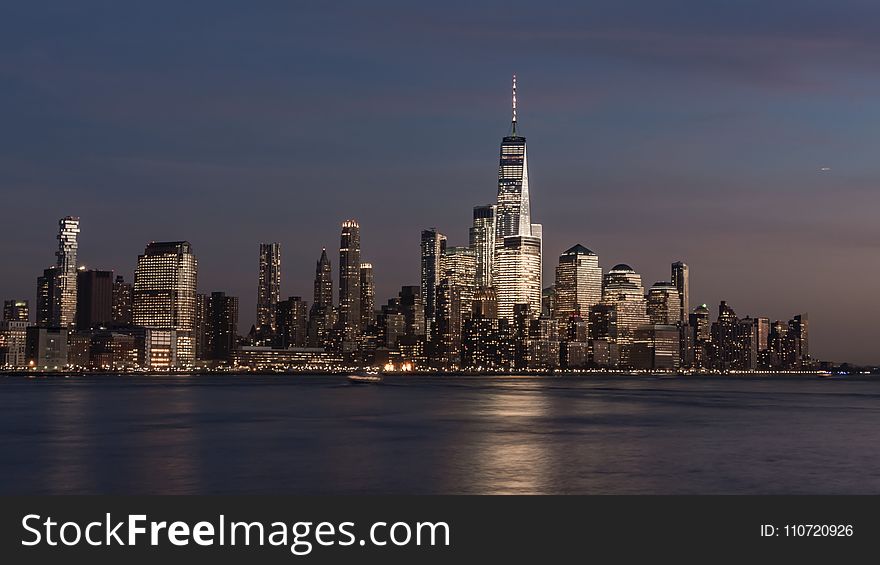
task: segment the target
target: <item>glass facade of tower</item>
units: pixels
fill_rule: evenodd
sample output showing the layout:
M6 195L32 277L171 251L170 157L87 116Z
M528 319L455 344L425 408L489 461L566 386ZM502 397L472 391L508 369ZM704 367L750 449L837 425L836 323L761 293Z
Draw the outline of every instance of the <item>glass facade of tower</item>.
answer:
M338 323L342 332L343 349L355 350L361 327L360 252L360 239L359 224L354 220L347 220L342 223L340 246L339 316Z
M463 318L469 318L476 289L475 285L477 265L476 255L471 247L459 246L446 247L441 262L442 279L448 279L450 284L458 289L460 293L462 314Z
M433 229L422 230L420 248L421 252L420 273L420 282L421 294L424 306L424 318L426 325L425 335L430 339L432 335L431 328L434 321L436 310L436 289L442 277L441 266L441 260L446 248L446 236Z
M577 313L583 318L587 318L592 307L601 302L602 296L602 274L597 255L590 250L580 245L575 245L560 255L558 265L556 269L554 317L562 323L566 323L569 318Z
M136 325L155 330L155 336L168 336L173 331L174 342L169 350L174 352L173 366L188 367L194 365L195 355L197 262L189 241L173 242L151 242L138 259L133 288L132 322Z
M257 310L257 330L269 329L274 332L276 325L277 305L280 299L281 271L281 250L280 243L261 243L259 247L259 268Z
M627 368L630 364L630 357L637 332L649 323L646 311L646 303L640 275L634 272L628 265L620 264L614 267L604 276L603 289L603 303L612 306L615 310L615 320L616 336L612 341L618 346L619 365Z
M495 205L473 207L473 224L469 231L469 243L474 253L476 262L475 273L475 284L478 288L492 286L492 275L495 250Z
M56 291L53 298L51 325L62 327L72 327L75 323L77 293L76 289L77 279L77 255L78 247L77 238L80 230L78 217L68 216L59 220L58 246L56 267L57 266L55 286Z
M496 238L498 242L505 237L517 235L531 235L531 224L527 160L526 151L526 137L512 135L504 137L501 145L498 182L498 201L496 211Z
M679 294L680 304L680 314L678 320L683 324L687 324L690 310L689 301L689 270L687 264L679 261L672 264L671 269L671 283L677 290Z
M657 282L649 289L646 308L648 316L652 324L667 325L676 325L680 320L681 313L680 296L678 289L672 284L668 282Z
M528 304L535 315L540 312L542 293L541 262L541 239L530 236L512 236L504 238L502 245L496 248L496 271L494 276L498 299L498 317L513 320L514 304Z
M502 139L498 172L498 188L495 215L496 237L492 281L497 290L500 317L513 320L514 304L527 304L530 312L537 316L541 309L542 275L542 237L540 225L531 222L526 138L517 134L516 95L516 80L514 76L513 89L513 114L511 134Z

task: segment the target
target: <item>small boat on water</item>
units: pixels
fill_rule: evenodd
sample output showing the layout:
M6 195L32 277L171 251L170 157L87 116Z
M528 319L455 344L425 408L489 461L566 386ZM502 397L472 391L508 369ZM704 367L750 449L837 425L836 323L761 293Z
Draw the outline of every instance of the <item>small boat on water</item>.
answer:
M383 377L377 373L356 373L348 376L349 383L354 384L379 384L383 381Z

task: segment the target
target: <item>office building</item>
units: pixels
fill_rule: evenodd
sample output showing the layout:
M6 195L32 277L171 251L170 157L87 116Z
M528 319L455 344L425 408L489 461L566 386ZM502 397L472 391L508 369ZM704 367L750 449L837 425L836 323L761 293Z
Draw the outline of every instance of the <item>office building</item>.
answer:
M112 271L79 269L77 273L77 293L76 326L78 330L84 331L104 325L110 324L113 320L113 286L114 276Z
M277 305L280 299L281 279L281 243L273 243L260 243L259 248L259 263L256 329L270 334L274 333L277 310Z
M553 316L561 323L566 323L569 318L575 315L588 316L590 309L601 302L602 296L602 272L598 261L598 257L592 250L578 244L568 249L560 255L556 271L554 303L550 309Z
M151 242L138 258L133 287L133 305L132 318L133 324L152 330L148 337L147 344L156 355L152 359L162 367L166 363L172 363L171 367L191 367L195 360L197 262L190 243L185 241L170 242Z
M356 350L362 322L361 317L360 261L360 235L359 224L354 220L347 220L342 223L339 254L340 258L339 312L337 324L341 332L342 346L344 351Z
M420 271L420 281L421 295L424 307L424 317L426 325L425 334L429 340L432 336L431 327L435 318L436 304L436 288L442 276L442 270L441 261L446 248L446 237L434 228L421 231L421 239L420 248L421 252Z

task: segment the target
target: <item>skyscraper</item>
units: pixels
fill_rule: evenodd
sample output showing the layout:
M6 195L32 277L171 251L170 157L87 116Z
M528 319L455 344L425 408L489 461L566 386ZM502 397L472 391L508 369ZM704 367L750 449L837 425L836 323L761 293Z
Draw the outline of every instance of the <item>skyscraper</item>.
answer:
M495 205L475 206L473 212L473 224L469 231L469 243L474 253L476 262L475 271L475 284L477 288L492 286L493 282L492 278L495 249Z
M677 290L679 294L680 310L680 314L677 321L683 325L688 323L690 309L689 302L689 267L684 263L679 261L672 264L671 269L671 283Z
M441 259L441 268L442 276L441 280L448 279L449 285L457 289L460 296L460 308L462 320L470 317L474 295L476 288L475 284L477 264L473 248L468 246L448 246L445 250Z
M667 325L675 325L679 323L681 314L680 297L678 289L672 284L666 281L657 282L649 289L646 308L648 316L652 324Z
M363 262L360 266L359 274L360 278L361 306L361 326L362 332L372 325L374 320L374 310L375 290L373 272L373 267L371 263Z
M316 271L314 285L313 305L321 307L333 307L333 294L332 267L324 247L316 266Z
M536 314L541 311L542 272L542 237L540 225L531 223L527 157L526 150L526 138L517 134L516 79L514 75L513 84L511 134L503 138L500 153L498 181L498 200L495 212L496 238L493 271L493 285L497 287L500 317L512 320L514 304L529 304L529 311Z
M80 232L78 217L68 216L59 220L58 247L56 254L58 271L56 272L57 280L57 293L53 309L52 324L62 327L69 327L75 324L76 305L77 293L76 289L77 253L78 248L77 237Z
M641 278L628 264L618 264L605 274L603 284L603 303L612 306L615 310L614 315L616 334L616 338L612 338L618 349L618 361L622 367L630 367L630 357L635 340L637 332L649 323L646 311L646 303Z
M425 333L429 340L432 336L431 327L435 320L436 304L436 289L442 277L441 260L446 248L446 236L438 232L435 227L421 232L421 243L420 282L421 294L424 306L424 318L426 325Z
M133 290L131 283L126 283L122 275L117 275L112 287L112 322L119 324L132 324L132 312Z
M200 344L200 359L208 361L227 362L231 360L236 344L238 317L238 297L228 296L223 292L212 292L209 296L199 295L204 305L199 309L203 311L199 326L203 334L199 340Z
M307 343L307 303L297 296L293 296L278 303L276 324L277 332L277 343L281 348L298 347L305 347Z
M570 248L561 254L559 258L559 263L556 269L555 292L555 308L554 317L562 324L566 324L570 317L577 314L586 319L591 308L602 300L602 274L597 255L587 248L579 244Z
M312 347L323 347L327 344L329 330L334 326L335 322L333 303L332 267L325 249L323 249L320 257L316 264L313 301L309 315L308 330L308 344Z
M496 229L496 245L500 245L502 238L510 236L531 235L531 225L526 138L517 134L516 79L514 74L513 84L511 134L504 137L501 145L498 184L498 200L495 217Z
M542 296L541 261L541 240L536 237L524 235L505 237L502 242L496 249L494 283L497 290L499 317L512 321L515 304L528 304L533 317L540 313Z
M58 285L60 280L59 274L60 270L59 267L49 267L43 271L43 274L37 278L36 309L36 325L43 327L57 327L59 321L57 317L58 310L56 306L60 302Z
M347 220L342 223L340 246L339 318L337 323L342 331L343 350L355 350L361 326L360 253L360 235L358 223L354 220Z
M134 324L157 331L152 333L162 336L163 349L174 351L174 358L169 361L172 366L188 367L193 365L195 357L195 339L197 262L190 243L185 241L171 242L152 242L147 245L144 254L139 256L134 278L132 319Z
M281 248L280 243L260 243L259 248L259 268L257 310L257 330L275 332L277 305L280 298L281 274Z
M77 296L76 325L79 330L86 330L112 322L113 288L113 271L89 270L82 269L77 272Z

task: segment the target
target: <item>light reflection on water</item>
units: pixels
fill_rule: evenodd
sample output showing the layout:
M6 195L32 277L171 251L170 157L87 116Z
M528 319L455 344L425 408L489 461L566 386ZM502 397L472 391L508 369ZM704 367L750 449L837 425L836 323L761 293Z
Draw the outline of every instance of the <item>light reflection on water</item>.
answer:
M380 386L349 386L342 377L84 377L41 379L0 378L0 490L3 494L122 493L487 493L880 493L880 382L777 378L701 379L594 378L396 378Z

